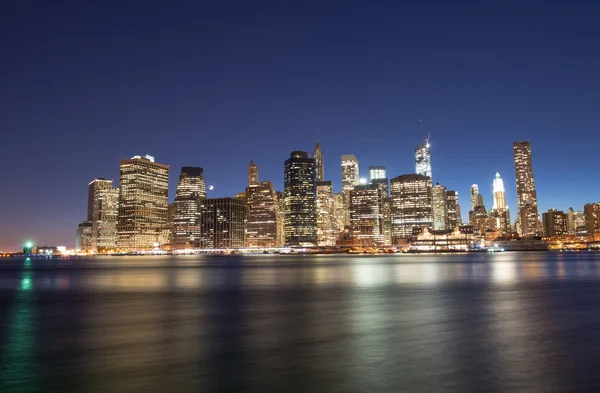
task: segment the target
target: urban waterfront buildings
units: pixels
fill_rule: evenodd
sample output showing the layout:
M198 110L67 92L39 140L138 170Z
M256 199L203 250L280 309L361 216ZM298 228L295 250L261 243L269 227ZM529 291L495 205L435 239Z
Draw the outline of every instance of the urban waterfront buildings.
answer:
M584 205L584 211L583 211L585 219L587 234L592 235L597 234L595 233L600 233L600 202L596 203L591 203Z
M411 237L421 229L427 227L431 227L433 223L432 210L432 186L431 179L427 176L416 174L408 174L393 178L390 182L391 214L393 239L406 239Z
M333 186L331 181L318 181L316 184L316 216L317 228L316 232L317 242L318 246L334 246L336 241L337 235L335 227L335 202L333 190Z
M313 153L313 158L315 162L315 177L317 182L324 181L324 160L323 153L317 140Z
M515 142L513 146L518 208L518 214L521 230L520 235L527 236L538 235L540 231L537 196L534 177L532 167L532 158L530 142L524 141L522 142Z
M506 209L507 207L506 201L505 192L503 181L498 172L497 172L493 182L494 205L494 209Z
M246 247L278 247L278 221L279 217L278 212L279 208L277 195L274 189L272 181L261 181L259 185L253 188L254 190L246 202L247 209L246 226Z
M121 161L120 172L120 182L119 205L117 227L117 246L122 249L133 250L150 249L164 242L168 242L168 235L169 231L167 226L169 166L155 162L154 157L147 155L143 157L137 156Z
M369 183L373 183L375 181L373 180L387 179L386 171L386 167L384 166L369 166Z
M75 249L81 251L87 252L92 250L92 221L84 221L79 224L76 231L76 242Z
M415 162L416 174L429 177L432 180L432 176L431 157L430 152L429 137L423 143L423 123L420 119L420 144L415 150Z
M245 218L246 211L244 201L239 198L226 197L224 198L209 198L204 200L202 205L201 222L201 235L200 248L217 249L233 249L245 247Z
M470 189L470 191L471 211L475 211L475 208L479 206L484 206L483 199L482 195L479 192L479 188L477 184L473 184Z
M489 213L489 217L494 220L493 225L493 229L497 230L500 235L508 235L511 231L510 212L507 206L504 184L502 179L499 173L497 173L493 181L493 188L494 206Z
M567 213L567 223L568 233L571 235L583 235L587 233L586 221L584 213L581 211L575 211L571 206Z
M374 245L383 243L382 228L383 217L381 209L382 207L382 196L381 189L375 184L369 184L367 185L357 185L350 193L350 202L349 206L350 216L350 221L353 238L358 240L361 245Z
M202 204L206 197L206 186L204 178L203 168L197 167L182 167L180 174L174 204L174 212L172 228L172 244L174 248L183 249L198 247L200 242L201 232L201 222Z
M446 187L442 186L439 183L432 187L432 209L433 225L433 229L438 230L443 230L447 229L448 225L448 209L447 192Z
M88 196L88 209L90 208L89 201L91 201L91 216L88 210L88 217L91 217L92 228L91 231L91 243L90 250L95 251L106 251L115 249L117 245L117 230L116 226L117 222L118 210L119 189L113 187L113 181L101 178L97 178L90 182L88 189L93 194Z
M559 211L555 209L551 209L547 212L542 214L542 218L544 231L544 236L559 236L567 234L567 215L563 211Z
M458 199L458 192L454 190L447 190L446 193L446 199L447 225L447 229L453 229L458 226L462 225L462 220L460 216L460 209Z
M285 244L291 246L314 246L316 242L316 192L315 169L314 159L310 158L308 153L300 151L293 151L289 159L285 161L284 170L284 177L285 197L284 201L285 209Z

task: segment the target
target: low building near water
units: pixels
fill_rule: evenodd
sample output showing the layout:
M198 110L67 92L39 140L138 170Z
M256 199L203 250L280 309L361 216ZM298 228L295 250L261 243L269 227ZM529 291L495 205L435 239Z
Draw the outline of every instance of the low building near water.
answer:
M473 248L474 240L474 232L472 226L458 226L453 229L443 230L436 230L429 228L424 228L420 234L415 239L411 241L409 251L421 252L438 251L468 251Z

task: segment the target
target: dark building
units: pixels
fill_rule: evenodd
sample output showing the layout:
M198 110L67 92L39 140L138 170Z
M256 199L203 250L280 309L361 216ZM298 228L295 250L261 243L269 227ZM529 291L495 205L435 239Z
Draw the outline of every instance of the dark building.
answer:
M225 198L211 198L203 200L201 218L201 236L200 247L211 249L228 249L243 248L245 245L245 205L243 199L227 197Z
M568 233L567 228L567 215L563 211L559 211L555 209L551 209L547 212L542 214L544 230L544 236L551 236L564 235Z
M285 210L285 244L291 246L312 246L316 245L316 191L315 168L314 159L310 158L308 153L300 151L293 151L289 159L285 161L284 168L284 189L285 196L284 200Z

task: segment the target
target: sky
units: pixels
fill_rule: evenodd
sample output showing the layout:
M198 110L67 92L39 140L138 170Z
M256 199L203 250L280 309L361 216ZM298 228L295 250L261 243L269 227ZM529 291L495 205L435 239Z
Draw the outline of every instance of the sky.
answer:
M359 160L361 175L367 175L369 165L386 165L389 178L414 171L414 149L419 143L419 119L423 119L425 134L431 133L433 181L458 191L464 218L469 210L469 187L478 183L487 208L492 208L492 182L496 171L503 176L513 219L517 216L512 144L516 140L531 140L540 212L550 208L582 210L584 203L600 201L600 182L597 168L600 90L600 6L591 1L538 2L356 1L201 1L135 2L108 0L100 2L8 0L0 14L1 75L0 102L1 157L0 185L0 250L17 250L24 238L33 238L38 244L74 246L76 226L86 218L88 183L97 176L119 180L119 160L136 155L152 154L158 162L171 165L169 200L173 199L181 166L203 166L207 184L215 186L208 197L231 196L245 188L250 159L258 164L260 180L272 180L277 190L283 190L283 164L293 149L312 152L317 138L324 152L325 176L340 191L340 156L353 153Z

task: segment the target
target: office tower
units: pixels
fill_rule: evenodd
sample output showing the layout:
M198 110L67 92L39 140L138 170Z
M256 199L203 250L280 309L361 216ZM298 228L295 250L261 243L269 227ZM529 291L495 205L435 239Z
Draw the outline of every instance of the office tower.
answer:
M389 195L389 190L388 179L386 178L378 178L380 179L375 179L371 180L371 184L375 185L379 188L381 192L384 197L388 197Z
M412 237L414 233L426 227L431 227L433 222L432 215L432 186L431 179L427 176L416 174L406 174L391 179L390 183L392 226L392 234L394 239Z
M248 187L257 187L259 184L258 168L256 164L251 160L251 161L248 168Z
M521 236L529 236L539 234L539 218L537 202L537 197L533 172L532 167L532 159L530 142L527 141L523 142L515 142L513 145L518 209L518 213L521 226Z
M440 185L437 183L432 189L432 209L433 225L433 229L438 230L444 230L447 228L448 220L447 192L446 187Z
M323 153L317 140L313 153L313 158L315 162L315 166L316 180L317 182L324 181L324 160Z
M592 203L584 205L584 214L586 226L587 234L589 235L593 235L600 232L600 202L596 203Z
M477 184L473 184L470 189L471 210L472 211L474 211L476 206L478 206L483 205L479 203L482 201L479 199L479 189Z
M95 203L95 197L100 190L113 188L113 181L103 178L96 178L88 184L88 198L87 217L87 221L93 222L93 215Z
M153 248L165 240L163 234L167 231L169 166L155 162L154 157L147 155L143 157L137 156L121 161L120 174L119 210L117 226L118 248L132 250Z
M460 204L457 203L456 208L456 214L457 224L458 226L462 226L463 224L461 212L461 209Z
M567 222L568 234L573 235L587 233L587 230L584 213L581 211L575 211L571 206L567 213Z
M76 233L76 250L87 252L85 251L91 251L92 247L92 221L84 221L79 224Z
M486 231L491 228L487 225L493 222L489 218L486 211L485 206L479 205L474 207L476 208L469 213L469 220L470 224L473 228L474 234L477 236L485 236Z
M421 119L420 121L420 134L421 132L420 144L415 150L415 154L416 174L427 176L431 179L432 177L432 172L430 151L429 138L423 141L423 124Z
M503 209L490 209L488 216L492 220L493 226L499 233L501 235L506 235L512 232L510 218L510 211L507 207Z
M344 225L350 225L349 210L349 205L350 199L349 195L351 190L353 190L355 186L359 185L360 178L359 177L359 165L358 161L354 155L344 155L341 157L342 179L342 190L344 194Z
M293 151L290 158L285 161L284 170L285 204L285 243L290 246L314 246L316 243L316 195L315 172L314 160L305 152L299 151Z
M285 243L285 193L278 191L276 191L277 203L277 209L278 207L277 214L278 219L277 222L277 243L278 247L283 247Z
M346 217L345 202L345 196L343 192L339 192L334 195L334 228L337 236L341 232L343 232L346 224L345 221Z
M374 180L383 179L387 179L386 171L386 167L384 166L369 166L369 181L371 184Z
M555 209L549 209L548 212L542 214L542 218L545 236L558 236L567 234L567 215L563 211L559 211Z
M167 228L169 232L169 239L168 243L171 244L173 243L173 228L174 224L175 208L175 203L173 202L168 204L167 217Z
M458 201L458 192L454 190L447 190L446 193L446 200L447 222L447 229L453 229L461 225L460 215Z
M174 202L175 208L173 222L173 228L172 243L174 248L183 249L199 247L201 232L201 222L202 204L206 197L206 186L202 167L182 167L179 178Z
M384 245L392 245L392 223L391 204L391 200L389 196L383 196L381 205L382 225L382 231L381 229L382 237L382 241Z
M204 200L202 204L201 221L201 235L200 248L217 249L232 249L243 248L245 245L245 218L246 210L243 199L237 198L226 197L224 198L209 198Z
M278 224L277 226L279 208L277 195L271 181L262 181L255 189L247 203L246 232L246 247L278 247L277 236Z
M381 211L382 201L381 189L375 184L361 185L355 186L354 190L350 191L350 220L353 237L357 239L364 245L371 245L383 243L382 228L383 217Z
M334 246L336 241L337 234L334 227L335 215L335 207L332 181L318 181L316 184L316 210L317 230L316 234L317 238L317 244L320 246Z
M89 184L89 190L95 194L91 195L92 205L92 212L91 249L94 251L105 251L117 248L117 231L116 227L117 223L118 209L119 189L112 187L112 180L100 179L96 179Z
M503 181L498 172L497 172L493 182L494 205L494 209L506 209L507 205L506 204L505 191Z

